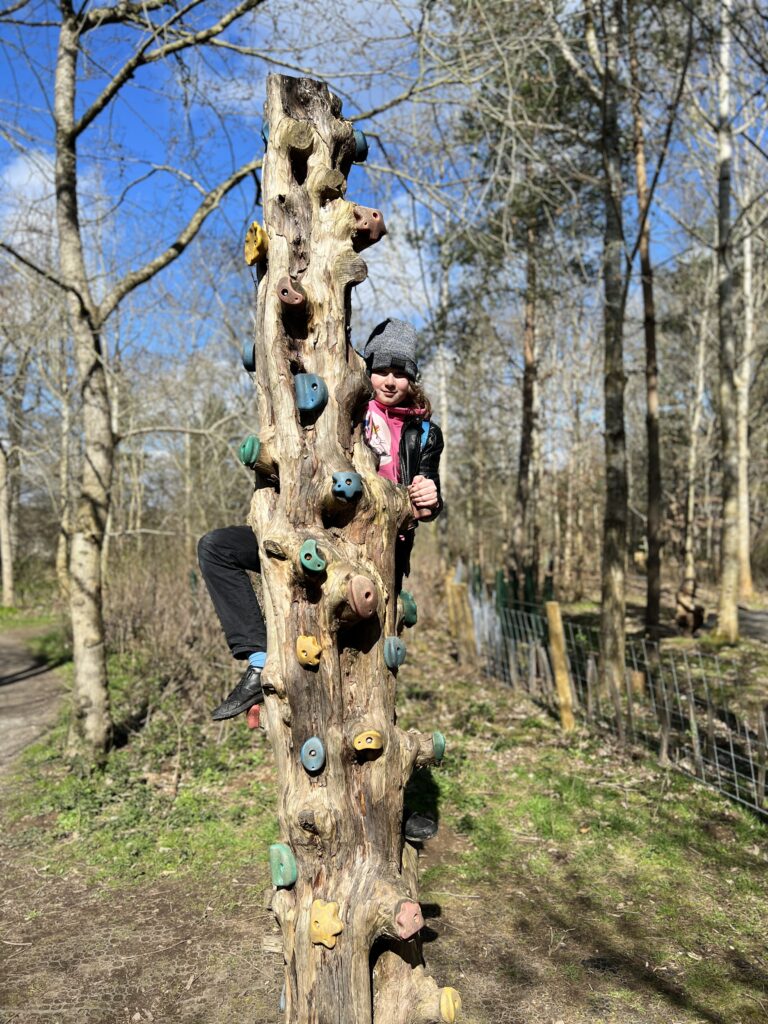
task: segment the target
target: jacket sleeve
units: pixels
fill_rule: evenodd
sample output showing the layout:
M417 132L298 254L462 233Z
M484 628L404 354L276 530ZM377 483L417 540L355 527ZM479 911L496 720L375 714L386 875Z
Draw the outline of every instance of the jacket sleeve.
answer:
M439 473L440 458L444 447L444 441L440 427L430 421L429 430L425 444L421 452L419 467L419 473L436 484L438 499L438 505L431 515L420 521L425 522L433 521L443 509Z

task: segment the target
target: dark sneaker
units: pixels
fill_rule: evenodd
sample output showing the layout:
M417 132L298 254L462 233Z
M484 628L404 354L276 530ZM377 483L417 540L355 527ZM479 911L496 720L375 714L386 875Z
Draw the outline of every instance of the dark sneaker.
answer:
M228 696L212 713L212 720L225 720L236 716L248 710L255 705L263 703L264 697L261 681L262 670L249 665L237 685Z
M414 813L410 813L405 821L404 833L406 839L412 842L423 842L433 838L438 833L438 827L436 822L424 816Z

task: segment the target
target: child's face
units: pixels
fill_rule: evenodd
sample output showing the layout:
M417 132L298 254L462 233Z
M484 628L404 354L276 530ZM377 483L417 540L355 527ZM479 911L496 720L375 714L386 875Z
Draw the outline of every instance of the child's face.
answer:
M409 395L410 387L410 379L399 370L390 368L371 372L371 380L375 393L375 397L382 406L395 407L402 404Z

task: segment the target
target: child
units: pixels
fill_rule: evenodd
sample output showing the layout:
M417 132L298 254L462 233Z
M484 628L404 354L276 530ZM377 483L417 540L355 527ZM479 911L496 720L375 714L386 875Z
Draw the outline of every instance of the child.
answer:
M375 395L369 404L364 427L365 440L379 458L379 474L390 480L407 485L415 520L432 520L442 511L438 470L443 441L439 427L430 421L431 407L418 382L418 370L415 358L416 333L408 323L391 318L378 325L369 337L363 353ZM200 567L232 654L237 659L248 659L248 666L233 692L211 713L214 720L230 719L264 701L260 677L266 658L266 631L263 616L246 571L260 572L257 540L249 526L233 526L211 531L201 539L197 548ZM398 536L395 553L397 593L402 588L403 576L407 575L416 526Z

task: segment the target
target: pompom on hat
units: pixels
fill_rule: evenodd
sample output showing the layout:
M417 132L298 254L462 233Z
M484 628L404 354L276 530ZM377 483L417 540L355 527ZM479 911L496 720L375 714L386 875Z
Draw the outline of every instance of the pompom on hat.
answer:
M366 343L363 354L369 374L390 368L400 371L412 381L416 381L418 377L418 366L415 358L417 338L414 328L408 323L402 320L389 318L374 328Z

